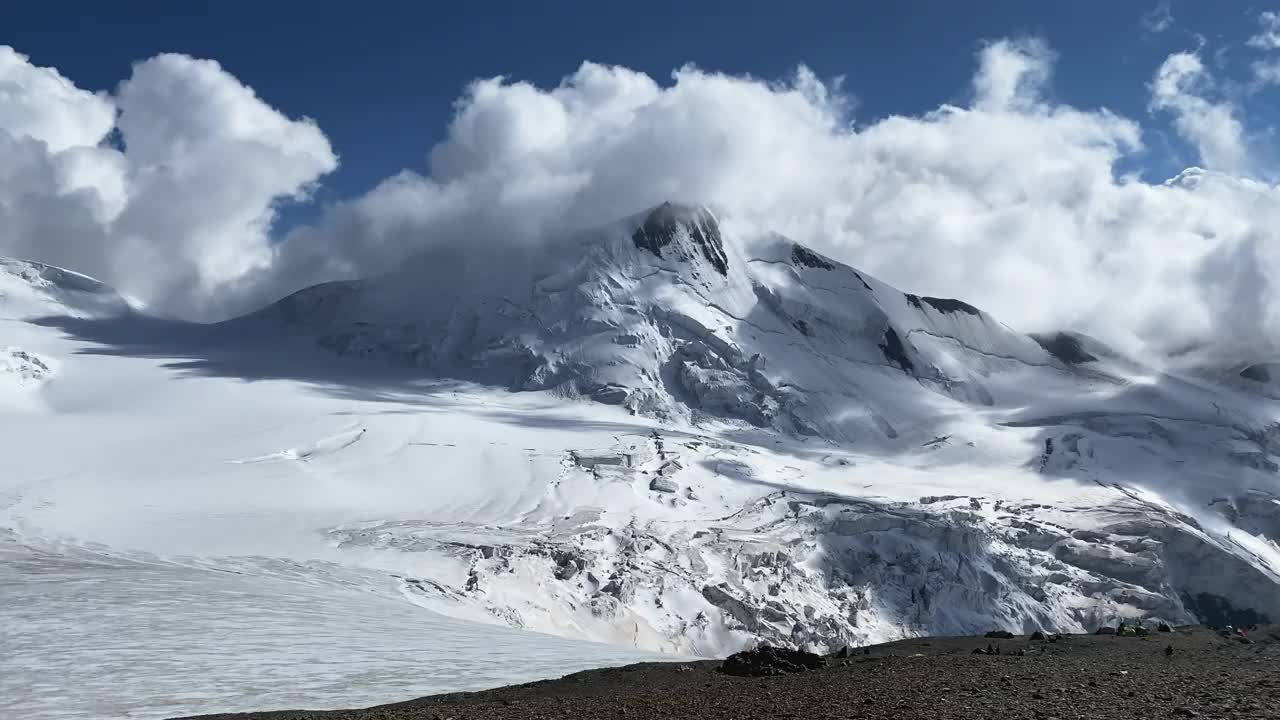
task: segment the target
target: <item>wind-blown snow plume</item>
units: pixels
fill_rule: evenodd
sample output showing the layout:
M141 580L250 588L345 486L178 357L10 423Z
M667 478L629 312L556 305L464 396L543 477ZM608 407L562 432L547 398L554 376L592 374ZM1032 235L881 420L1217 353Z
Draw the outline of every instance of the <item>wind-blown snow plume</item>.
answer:
M319 222L270 241L274 202L300 196L337 163L317 126L280 115L214 63L167 55L141 63L113 97L94 96L7 50L0 71L21 112L0 114L0 140L19 161L0 171L0 211L10 231L0 239L0 252L28 256L96 274L133 295L181 314L207 317L242 311L316 281L378 273L442 247L486 263L494 250L532 252L569 230L606 222L669 199L712 206L740 237L772 229L911 290L966 299L1023 330L1080 329L1129 350L1164 350L1222 337L1262 338L1279 331L1272 283L1280 274L1280 258L1272 253L1280 196L1255 165L1240 108L1208 96L1211 75L1194 53L1173 54L1152 76L1150 106L1199 152L1201 166L1159 184L1117 172L1117 163L1143 150L1141 126L1104 109L1080 109L1047 98L1055 56L1038 40L999 40L981 48L970 101L914 117L894 116L856 125L840 83L823 81L803 67L786 81L773 83L684 66L665 85L630 69L586 63L552 89L500 78L478 80L465 91L444 140L431 151L429 172L403 171L362 195L327 208ZM1223 288L1248 272L1251 313L1239 313L1240 291ZM112 140L110 116L118 107L122 151Z

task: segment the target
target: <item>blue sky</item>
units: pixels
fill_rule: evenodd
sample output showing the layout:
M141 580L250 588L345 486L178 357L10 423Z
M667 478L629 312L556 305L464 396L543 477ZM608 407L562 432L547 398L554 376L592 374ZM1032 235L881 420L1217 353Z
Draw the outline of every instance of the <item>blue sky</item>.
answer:
M1257 31L1255 5L1171 2L1172 25L1160 34L1143 29L1142 17L1157 8L1157 2L1032 2L1005 0L971 3L936 0L902 3L866 2L683 2L607 3L574 1L546 3L382 3L306 8L294 3L253 2L84 4L75 11L80 20L69 24L61 7L23 2L5 10L4 39L39 65L53 65L83 88L109 90L128 74L130 63L170 50L215 60L287 115L314 117L341 158L341 167L324 181L318 200L354 195L401 168L424 169L427 150L442 139L456 99L471 79L500 75L552 86L586 59L642 70L665 84L672 69L690 61L707 70L775 79L804 62L823 78L841 76L857 103L855 117L861 123L892 114L916 114L969 97L976 52L984 41L1009 36L1040 36L1058 55L1051 91L1055 99L1083 108L1105 107L1143 122L1149 151L1134 167L1163 178L1189 163L1185 146L1161 133L1168 122L1148 115L1146 85L1168 53L1205 46L1207 55L1242 77L1250 56L1242 41ZM1250 100L1274 112L1274 98L1264 95Z

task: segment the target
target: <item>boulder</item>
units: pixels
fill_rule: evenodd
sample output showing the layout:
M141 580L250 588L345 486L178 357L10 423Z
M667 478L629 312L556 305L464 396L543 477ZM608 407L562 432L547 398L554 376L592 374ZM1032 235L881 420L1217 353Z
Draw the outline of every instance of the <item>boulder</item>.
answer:
M673 493L677 492L679 487L674 481L664 477L659 476L653 478L649 485L649 489L656 492Z
M753 677L777 675L802 672L819 669L825 666L825 660L820 656L809 652L766 646L733 654L726 659L719 670L723 673L736 676Z

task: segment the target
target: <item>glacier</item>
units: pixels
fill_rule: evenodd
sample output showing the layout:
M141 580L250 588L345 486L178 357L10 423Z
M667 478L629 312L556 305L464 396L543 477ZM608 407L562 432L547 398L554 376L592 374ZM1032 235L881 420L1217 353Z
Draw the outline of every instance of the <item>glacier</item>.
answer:
M153 717L201 711L340 706L515 682L656 657L720 656L761 641L824 651L907 636L992 630L1082 632L1120 618L1221 622L1280 617L1280 426L1269 358L1201 352L1153 366L1071 330L1028 336L962 301L907 293L779 235L739 237L708 208L668 204L496 260L455 248L436 250L385 276L308 287L248 316L206 326L156 316L86 276L28 261L0 260L0 570L0 711L30 717Z

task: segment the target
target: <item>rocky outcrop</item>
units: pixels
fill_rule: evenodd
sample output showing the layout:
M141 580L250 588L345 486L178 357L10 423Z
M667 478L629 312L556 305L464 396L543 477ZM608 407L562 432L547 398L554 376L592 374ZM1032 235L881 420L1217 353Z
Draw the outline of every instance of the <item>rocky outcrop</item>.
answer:
M632 240L636 247L648 251L661 258L665 252L672 252L681 259L690 260L699 255L704 259L721 275L728 275L728 261L718 223L709 210L664 203L649 214L632 235Z
M824 658L818 655L802 651L766 646L736 653L728 657L720 667L720 672L730 675L745 677L759 677L803 672L823 668L826 664Z

